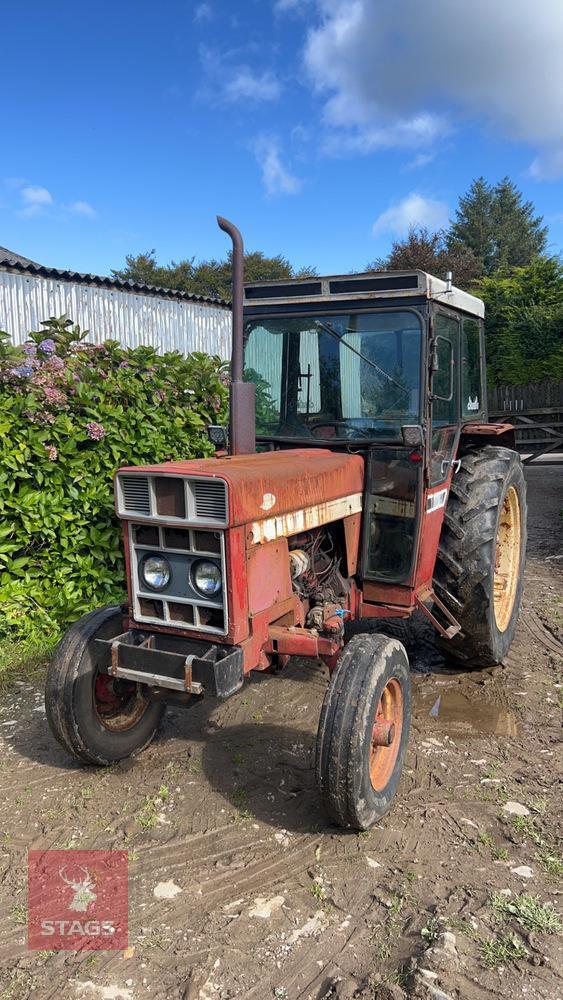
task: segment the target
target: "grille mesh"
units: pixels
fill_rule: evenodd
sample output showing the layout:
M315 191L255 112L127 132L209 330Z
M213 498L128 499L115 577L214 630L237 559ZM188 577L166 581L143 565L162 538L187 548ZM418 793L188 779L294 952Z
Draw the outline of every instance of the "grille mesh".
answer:
M137 476L121 476L121 484L124 510L128 512L136 513L150 516L151 511L149 485L148 478Z
M208 481L194 481L193 488L195 507L195 512L197 517L207 521L218 521L222 523L226 521L227 514L225 485L222 481L210 480Z

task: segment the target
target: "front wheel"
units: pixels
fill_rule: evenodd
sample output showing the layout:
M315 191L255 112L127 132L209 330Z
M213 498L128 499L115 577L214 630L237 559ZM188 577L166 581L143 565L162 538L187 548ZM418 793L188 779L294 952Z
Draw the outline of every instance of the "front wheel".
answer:
M316 768L318 786L327 814L340 826L365 830L382 818L389 809L397 789L406 752L410 722L410 678L407 654L399 640L380 634L361 634L352 638L344 648L330 682L321 712L317 737Z
M113 678L100 668L99 652L94 640L115 638L122 630L122 612L115 606L100 609L85 615L68 630L56 649L48 670L45 697L47 719L54 736L68 752L82 762L91 764L108 765L137 753L150 743L156 732L164 709L164 705L148 700L145 686L129 681Z

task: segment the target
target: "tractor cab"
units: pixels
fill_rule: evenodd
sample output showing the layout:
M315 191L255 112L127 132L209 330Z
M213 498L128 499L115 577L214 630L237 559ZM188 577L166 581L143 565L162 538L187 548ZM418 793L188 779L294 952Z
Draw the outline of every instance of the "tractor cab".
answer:
M414 585L416 544L423 503L442 507L463 428L487 421L482 301L423 271L321 277L303 280L253 283L244 287L244 379L254 385L257 449L320 448L363 454L366 462L364 520L360 570L361 579L383 584Z

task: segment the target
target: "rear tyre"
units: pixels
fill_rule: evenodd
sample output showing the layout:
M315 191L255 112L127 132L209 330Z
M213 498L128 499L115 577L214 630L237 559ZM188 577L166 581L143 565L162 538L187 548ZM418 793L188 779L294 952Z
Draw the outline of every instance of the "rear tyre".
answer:
M514 637L522 597L527 531L526 487L521 460L517 453L506 448L488 445L465 455L451 485L435 569L434 586L436 593L461 625L461 632L451 640L440 640L441 651L465 668L481 668L500 663L506 655Z
M109 639L121 634L123 616L119 607L106 607L85 615L68 630L56 649L48 671L45 695L46 715L53 735L69 753L82 762L100 765L108 765L137 753L149 744L155 735L165 706L148 700L145 685L113 678L100 669L100 654L95 642L97 638Z
M324 700L319 723L316 751L316 772L319 791L329 817L340 826L363 830L367 829L384 816L390 807L397 789L407 748L410 719L410 680L408 660L404 647L398 640L382 635L356 635L348 642L340 656Z

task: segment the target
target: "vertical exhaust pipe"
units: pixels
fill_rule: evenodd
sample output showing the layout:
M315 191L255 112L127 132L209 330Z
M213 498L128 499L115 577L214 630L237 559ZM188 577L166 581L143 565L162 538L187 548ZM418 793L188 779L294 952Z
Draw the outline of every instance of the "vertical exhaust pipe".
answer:
M232 239L232 340L231 363L230 412L229 421L229 450L231 455L255 453L255 384L243 382L243 307L244 285L244 251L241 233L235 225L219 215L217 219L219 227Z

